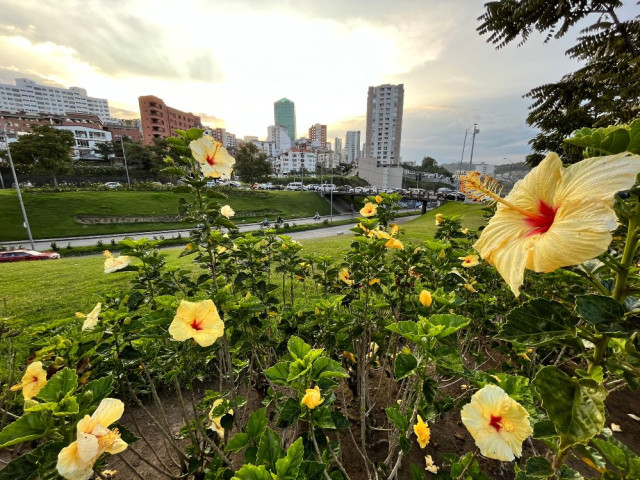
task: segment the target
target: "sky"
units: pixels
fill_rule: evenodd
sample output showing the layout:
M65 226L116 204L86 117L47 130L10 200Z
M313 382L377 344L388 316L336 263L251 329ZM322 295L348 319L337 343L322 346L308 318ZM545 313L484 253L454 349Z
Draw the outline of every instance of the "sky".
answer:
M346 130L361 130L364 143L367 94L368 86L404 83L405 95L401 153L402 161L418 161L429 155L441 164L460 161L466 132L477 122L473 161L497 164L519 162L530 152L527 142L537 133L525 124L529 101L521 97L533 87L558 80L579 65L563 55L575 36L545 43L540 35L532 35L524 46L510 45L498 51L476 32L484 2L473 0L183 0L179 2L164 0L60 0L52 3L35 0L0 0L0 83L12 83L16 77L26 77L45 84L84 87L90 96L109 99L113 117L139 118L138 95L156 95L172 107L201 115L206 125L225 128L240 138L247 135L266 137L267 127L273 124L273 102L284 97L295 102L298 136L306 136L309 127L317 122L328 126L328 141L345 136ZM469 161L472 135L468 135L464 160Z

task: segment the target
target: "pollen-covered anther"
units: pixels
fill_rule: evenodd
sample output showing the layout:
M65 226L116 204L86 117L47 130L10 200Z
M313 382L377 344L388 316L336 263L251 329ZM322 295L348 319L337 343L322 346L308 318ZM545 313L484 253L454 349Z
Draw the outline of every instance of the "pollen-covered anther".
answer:
M491 204L499 200L503 187L497 180L486 174L482 179L479 171L470 171L465 175L461 175L459 178L461 191L469 198L487 204Z

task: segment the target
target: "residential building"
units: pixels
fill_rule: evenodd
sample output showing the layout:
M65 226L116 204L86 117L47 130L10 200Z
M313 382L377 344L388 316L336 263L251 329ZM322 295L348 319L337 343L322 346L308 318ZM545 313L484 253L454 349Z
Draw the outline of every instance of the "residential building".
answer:
M281 125L268 126L268 133L267 140L275 143L276 155L279 155L283 152L290 149L292 145L291 137L289 137L288 131L286 127Z
M347 163L351 164L359 160L361 154L360 145L360 141L361 131L346 131L346 143Z
M333 151L326 151L322 152L317 152L317 163L318 167L327 168L338 168L341 161L341 154Z
M275 142L271 141L263 141L255 139L250 141L257 147L259 152L262 153L268 157L275 157L278 155Z
M377 160L377 165L383 165L396 166L400 164L400 147L402 127L404 92L404 84L394 85L387 84L368 88L366 133L364 158Z
M113 119L117 121L111 122L103 123L104 130L111 132L114 142L120 142L123 137L135 142L142 142L142 137L141 124L140 119L132 120Z
M340 137L335 137L334 140L334 146L333 150L338 153L342 153L342 138Z
M0 111L11 113L39 113L61 115L69 113L80 113L98 116L101 121L110 121L110 115L108 99L89 97L85 89L77 87L66 88L49 86L40 84L26 78L16 78L15 85L5 84L0 84Z
M305 173L315 172L317 160L316 153L308 150L294 147L289 150L282 153L278 158L274 166L277 174L281 173L300 172L304 169Z
M143 135L145 145L153 145L155 139L164 139L174 135L174 129L187 130L194 127L201 127L201 118L191 113L184 112L168 106L159 98L151 95L139 97L139 103Z
M258 136L244 136L243 139L244 142L248 142L257 141L259 140Z
M309 138L314 146L321 149L326 149L327 141L327 126L316 123L309 128Z
M283 98L274 103L274 123L276 126L280 125L286 127L289 138L293 142L296 138L296 126L295 105L293 101Z

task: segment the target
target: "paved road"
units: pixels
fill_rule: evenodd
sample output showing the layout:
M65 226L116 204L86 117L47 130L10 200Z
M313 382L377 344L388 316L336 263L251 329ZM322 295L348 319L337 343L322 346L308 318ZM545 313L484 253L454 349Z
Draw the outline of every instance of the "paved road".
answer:
M72 246L86 246L95 245L98 241L102 241L106 249L112 241L118 242L126 237L129 238L139 239L145 237L150 238L162 236L166 238L177 237L179 234L184 237L189 235L189 229L182 230L173 230L118 234L110 235L99 235L80 237L54 238L34 240L35 249L39 251L50 249L51 242L55 241L61 249L69 244ZM338 231L349 232L350 225L344 225L339 227L331 227L303 232L295 232L290 235L295 239L316 238L326 236L333 236L338 235ZM315 220L311 217L291 219L285 221L290 224L295 223L298 225L320 223L325 219L330 217L324 216L319 221ZM29 240L25 240L14 242L3 242L2 245L8 248L29 248ZM238 225L241 232L256 230L260 228L258 223L244 224L241 223ZM333 215L333 221L354 218L360 215L357 214ZM401 221L407 218L415 218L413 217L404 217L398 220Z
M352 223L347 225L343 225L312 230L292 233L290 235L293 240L302 240L332 237L342 235L349 235L353 233L349 229L353 227ZM419 217L419 214L410 216L398 218L394 223L402 224Z

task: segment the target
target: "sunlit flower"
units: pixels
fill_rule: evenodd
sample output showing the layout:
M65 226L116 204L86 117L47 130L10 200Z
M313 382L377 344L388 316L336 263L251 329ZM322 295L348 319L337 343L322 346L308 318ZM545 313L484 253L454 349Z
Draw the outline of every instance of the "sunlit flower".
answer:
M390 238L385 245L385 247L389 248L398 249L403 249L404 247L403 243L399 240L392 238Z
M216 340L224 335L224 324L219 315L216 307L211 299L198 302L191 302L182 300L177 310L176 315L169 328L169 332L175 340L182 341L193 338L195 342L204 347L212 345Z
M459 257L459 260L462 260L462 266L468 268L473 267L479 264L479 257L476 255L470 255L463 257Z
M220 210L220 214L226 217L226 218L230 218L234 216L235 214L234 210L228 205L224 205Z
M469 233L469 228L465 228L461 230L461 234L462 232L465 236L466 235Z
M561 267L580 264L605 252L612 239L611 231L618 227L617 218L612 208L616 192L630 188L634 183L640 168L640 156L626 153L611 156L590 158L564 168L557 154L551 153L523 179L518 182L507 197L503 198L475 178L470 178L465 188L498 202L497 211L474 246L487 262L494 265L516 296L523 281L525 269L541 272L551 272Z
M394 223L390 225L391 227L391 234L392 236L396 236L398 233L400 229L400 227L395 223Z
M378 239L391 239L391 235L386 232L387 231L381 230L379 227L369 232L369 236L371 236L375 235Z
M464 284L464 288L471 293L477 293L477 290L470 284Z
M210 428L216 432L220 438L224 438L224 429L221 424L221 420L224 415L214 417L214 412L219 405L225 400L222 399L215 400L209 413L209 418L212 422L209 428ZM233 409L230 409L227 413L233 416L234 412Z
M106 250L102 253L106 258L104 264L104 273L111 273L122 269L126 267L131 263L132 259L130 256L120 256L114 257L110 251Z
M199 139L191 141L189 146L194 157L200 166L204 176L215 178L230 178L235 161L219 141L214 140L211 136L205 135Z
M369 232L370 230L367 228L361 223L359 223L358 228L360 228L365 233Z
M93 310L87 315L85 320L82 326L82 331L91 330L97 325L99 316L101 311L101 303L97 303Z
M301 404L305 405L310 410L315 408L324 402L321 397L319 386L315 386L314 389L306 389L306 392L301 401Z
M380 195L376 195L375 200L379 205L383 200L383 199Z
M380 284L380 278L372 278L372 279L368 281L369 285Z
M360 214L365 217L371 217L376 215L377 213L377 205L372 203L366 203L362 209L360 210Z
M419 299L422 305L426 307L430 307L432 303L432 296L430 292L426 290L422 290L419 296Z
M21 382L11 387L12 392L22 389L22 393L25 400L29 400L38 394L42 388L47 384L47 374L42 365L42 361L37 361L30 364L27 368L22 378Z
M127 448L127 443L122 440L117 429L112 430L108 428L112 423L120 419L124 410L124 404L120 400L112 398L104 398L91 417L87 414L77 425L77 440L61 450L58 455L57 470L60 475L68 480L86 480L92 477L94 462L105 452L112 454L120 453Z
M421 274L415 271L416 270L412 267L410 267L408 271L409 276L413 278L420 278L421 276Z
M413 428L419 444L421 448L425 448L428 443L429 443L430 439L430 430L428 426L422 419L419 414L417 417L418 421Z
M530 425L528 412L496 385L488 384L472 396L471 402L465 405L461 411L461 418L464 425L470 432L481 452L484 456L502 461L512 461L516 456L520 458L522 451L522 442L532 434L533 430Z
M437 226L441 224L444 220L444 217L441 213L437 213L435 216L435 225Z
M344 352L343 350L343 357L349 361L350 363L355 364L356 362L355 356L354 354L350 352L345 350Z
M338 276L341 281L348 285L353 285L354 281L350 279L350 275L349 271L345 268L344 268L342 269L341 269Z
M370 342L369 347L369 352L370 352L372 356L377 354L375 353L377 353L379 349L379 345L375 342Z
M227 250L227 248L221 245L219 245L216 247L216 251L218 254L222 254L226 252Z
M426 466L425 470L429 471L430 473L437 474L439 467L437 467L434 463L432 458L431 455L427 455L426 457L425 455L425 462Z

